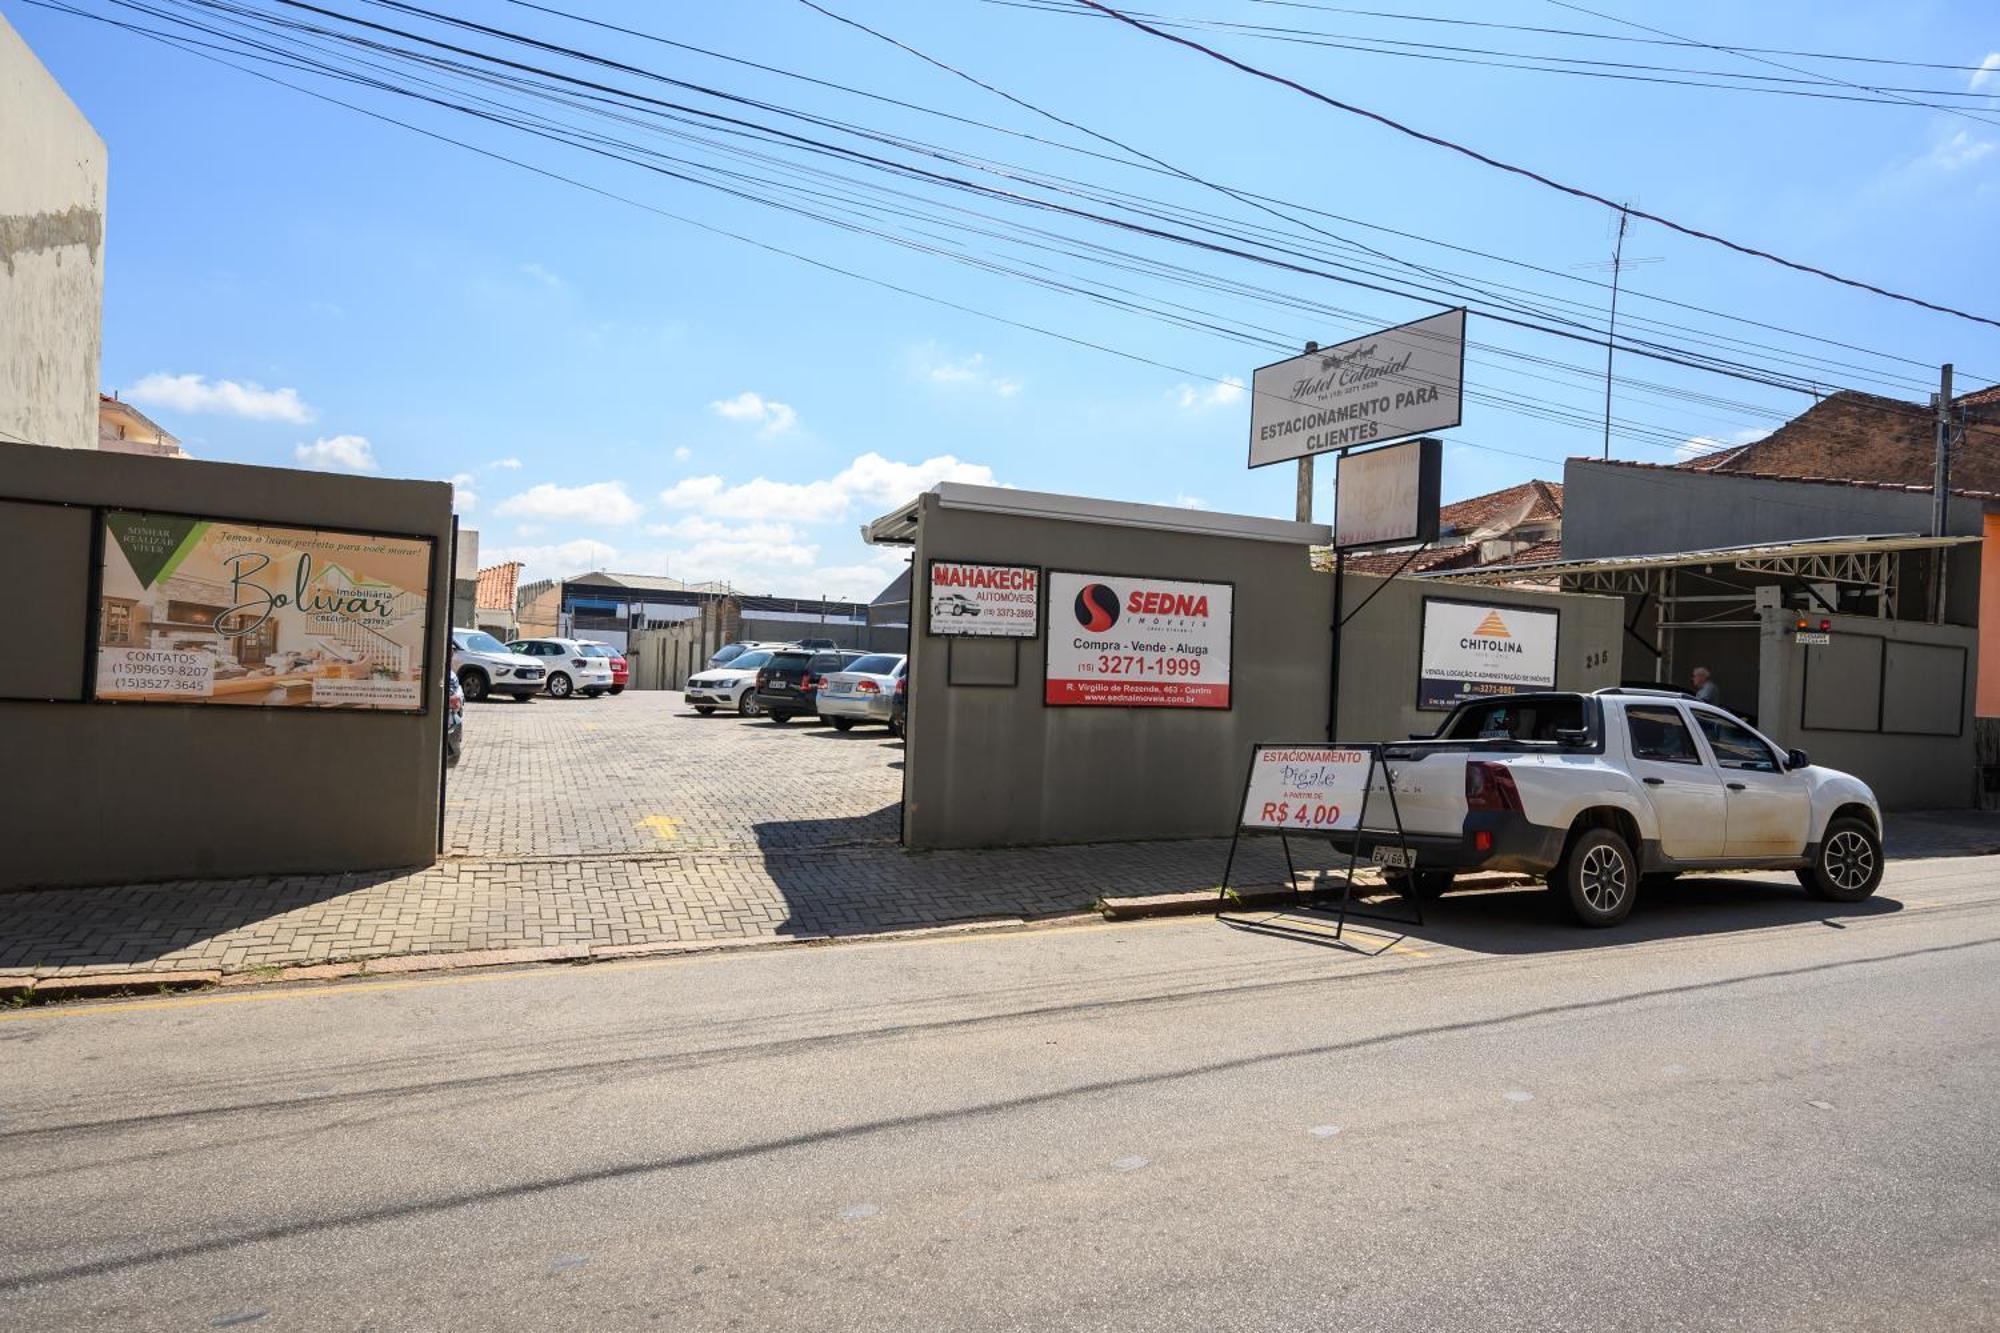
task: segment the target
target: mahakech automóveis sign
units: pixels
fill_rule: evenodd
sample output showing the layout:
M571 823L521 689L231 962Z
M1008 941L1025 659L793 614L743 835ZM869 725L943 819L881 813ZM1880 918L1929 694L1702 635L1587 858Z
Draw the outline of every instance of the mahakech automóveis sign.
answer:
M932 635L1034 637L1039 629L1040 571L1036 568L934 560L929 565L928 607L929 631Z
M1424 602L1417 708L1449 709L1466 700L1550 688L1555 686L1559 613L1508 605L1484 604L1427 598Z
M1049 619L1046 654L1045 702L1050 705L1200 708L1229 708L1233 590L1232 585L1051 571L1048 575Z

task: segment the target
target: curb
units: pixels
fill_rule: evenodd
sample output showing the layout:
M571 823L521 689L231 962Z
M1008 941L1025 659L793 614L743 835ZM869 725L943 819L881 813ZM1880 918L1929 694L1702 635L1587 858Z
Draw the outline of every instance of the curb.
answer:
M1303 899L1339 892L1338 879L1315 888L1266 887L1231 891L1224 897L1214 889L1176 893L1099 899L1098 910L1107 920L1120 921L1161 917L1207 915L1233 910L1287 907ZM1482 890L1514 887L1533 882L1531 875L1496 873L1459 876L1454 885L1459 890ZM1357 877L1354 882L1354 902L1389 891L1385 884Z
M108 971L57 976L0 975L0 1000L29 1005L108 997L138 998L171 991L233 990L291 983L342 981L485 968L564 963L577 966L671 957L761 951L840 944L891 943L929 937L1022 931L1102 921L1096 912L1068 913L1054 916L979 918L947 924L841 936L817 935L653 942L621 945L578 945L406 955L224 973L211 969L147 972Z

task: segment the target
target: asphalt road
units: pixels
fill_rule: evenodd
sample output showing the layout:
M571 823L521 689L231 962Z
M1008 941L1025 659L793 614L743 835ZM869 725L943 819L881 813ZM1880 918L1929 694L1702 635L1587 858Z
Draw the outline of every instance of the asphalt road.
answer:
M0 1014L0 1326L23 1329L721 1329L1959 1329L2000 1326L2000 859L1896 863L1878 900L1830 912L1783 883L1712 882L1652 894L1625 931L1582 933L1522 892L1446 902L1431 928L1331 945L1309 920L1177 921L180 997Z

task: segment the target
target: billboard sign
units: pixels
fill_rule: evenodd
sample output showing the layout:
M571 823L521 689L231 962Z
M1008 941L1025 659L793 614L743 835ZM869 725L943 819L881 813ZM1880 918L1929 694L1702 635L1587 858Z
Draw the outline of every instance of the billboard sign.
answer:
M1372 753L1370 749L1316 745L1297 746L1259 745L1254 749L1240 824L1242 828L1296 831L1322 831L1358 828L1371 769Z
M929 563L928 606L929 633L936 635L1034 638L1039 631L1040 571L1035 567L1013 566L934 560Z
M1459 309L1262 367L1253 376L1249 466L1253 468L1310 455L1450 428L1461 422L1465 310Z
M1343 453L1337 458L1335 504L1335 547L1343 549L1433 541L1438 533L1442 456L1442 442L1426 438L1364 451Z
M1554 688L1556 678L1559 612L1428 598L1424 600L1417 708L1449 709L1467 700Z
M1050 622L1046 648L1045 703L1049 705L1229 709L1233 620L1233 586L1228 584L1050 571L1048 575Z
M94 697L101 700L422 712L426 705L427 605L433 546L429 538L324 531L108 509L105 515Z

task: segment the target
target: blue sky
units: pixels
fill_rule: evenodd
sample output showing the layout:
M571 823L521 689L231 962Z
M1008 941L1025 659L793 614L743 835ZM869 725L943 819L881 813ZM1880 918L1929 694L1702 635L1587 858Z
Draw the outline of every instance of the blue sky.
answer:
M888 579L897 558L859 542L858 525L941 477L1288 516L1291 468L1245 469L1248 402L1230 382L1311 337L1327 343L1434 312L1443 301L1369 291L917 185L898 187L1135 256L1270 290L1269 298L1199 286L911 221L927 238L1092 277L1272 340L1267 346L1135 314L377 92L286 77L637 202L623 202L451 146L93 22L6 0L0 6L106 138L111 158L103 383L139 401L203 458L454 479L487 561L517 555L541 575L598 567L730 580L744 590L867 597ZM1700 228L1961 309L2000 313L2000 96L1938 110L1537 74L1286 43L1209 30L1202 40L1357 104ZM968 0L828 3L1022 98L1206 179L1356 220L1316 224L1427 266L1602 305L1586 264L1609 257L1611 215L1323 107L1112 23ZM2000 331L1841 288L1636 223L1630 288L1867 348L1854 353L1628 296L1620 314L1678 322L1647 336L1915 400L1948 358L1969 388L2000 373ZM707 86L1230 219L1230 227L1296 228L1195 182L744 68L494 0L435 0L436 7ZM1859 82L2000 94L2000 14L1988 3L1646 3L1616 4L1617 15L1717 44L1870 54L1994 69L1992 74L1770 58ZM696 5L570 1L596 18L1117 157L1120 153L788 0ZM1598 451L1602 350L1474 317L1465 424L1448 436L1447 499L1560 472L1563 457ZM1682 441L1749 439L1811 402L1801 394L1623 357L1614 456L1664 462ZM1725 52L1643 47L1385 19L1257 0L1150 0L1149 12L1371 36L1787 76ZM1634 31L1544 0L1454 5L1418 2L1379 8L1602 32ZM659 96L724 108L683 90L458 34L455 39ZM978 311L996 320L834 273L649 211L661 209ZM1365 222L1544 266L1537 274L1360 226ZM443 30L352 0L331 5L441 36ZM1038 326L1177 370L1093 350L999 321ZM737 103L730 112L862 145ZM785 171L829 162L781 148Z

